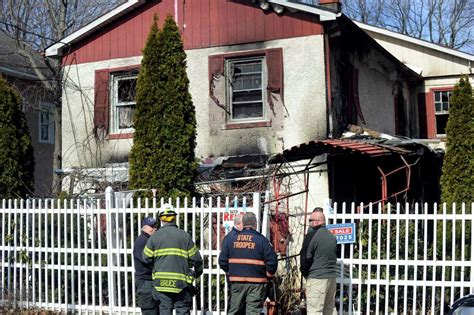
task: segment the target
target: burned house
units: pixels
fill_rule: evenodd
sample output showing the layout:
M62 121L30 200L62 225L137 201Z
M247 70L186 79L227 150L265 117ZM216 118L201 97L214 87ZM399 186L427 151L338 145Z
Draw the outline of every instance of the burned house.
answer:
M133 140L133 100L127 103L131 115L123 115L119 87L134 85L140 66L143 45L156 13L161 23L169 13L174 17L181 31L187 58L187 69L197 121L197 155L205 172L200 180L208 185L218 180L221 186L243 189L251 181L259 180L256 187L276 192L272 180L275 169L266 163L277 155L282 156L305 143L313 143L317 146L330 146L319 141L341 138L349 125L356 125L385 134L416 139L426 135L425 79L421 73L391 53L365 29L348 18L341 12L341 2L337 0L324 0L313 6L302 1L202 0L177 1L173 0L130 0L46 49L47 56L61 59L67 74L63 100L63 165L66 170L107 170L104 174L126 167ZM296 175L283 191L287 195L306 189L309 200L294 198L290 206L302 209L324 204L330 199L341 201L378 201L381 197L370 191L382 191L381 187L369 188L360 183L356 191L350 191L351 181L344 182L345 175L351 164L354 179L367 177L362 173L367 163L362 160L354 163L353 157L323 151L306 177L297 175L306 168L306 162L294 163L289 166ZM387 182L387 193L401 191L404 186L393 186L391 177ZM378 184L380 173L376 168L370 175ZM381 164L382 170L388 172L398 164L387 166ZM409 149L394 145L390 152ZM366 152L354 151L354 155L367 156ZM346 150L337 146L333 150Z

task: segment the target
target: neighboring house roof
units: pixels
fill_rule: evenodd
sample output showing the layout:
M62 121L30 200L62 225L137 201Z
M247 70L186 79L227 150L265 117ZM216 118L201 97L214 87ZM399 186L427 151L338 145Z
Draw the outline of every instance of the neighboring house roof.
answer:
M33 80L37 80L39 79L36 73L30 60L26 57L20 53L15 39L0 31L0 41L3 45L0 45L0 73L11 76L23 79ZM33 52L32 55L36 63L41 67L45 67L44 63L39 54L40 53Z
M385 29L355 21L353 22L363 30L380 34L390 37L398 39L418 45L438 51L447 54L472 61L474 61L474 55L462 52L454 49L416 38Z

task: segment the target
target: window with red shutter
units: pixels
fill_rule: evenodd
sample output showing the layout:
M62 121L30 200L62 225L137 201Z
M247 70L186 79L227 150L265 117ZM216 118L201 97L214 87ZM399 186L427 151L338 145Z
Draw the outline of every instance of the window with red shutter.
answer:
M224 109L227 113L227 120L231 123L243 123L247 126L253 126L246 123L250 122L259 122L268 120L268 106L273 112L274 100L278 94L283 102L283 56L281 48L272 49L215 55L209 57L209 90L210 96L214 103ZM223 75L226 81L226 91L220 91L220 93L215 93L216 81ZM226 95L226 98L221 100L215 95ZM260 124L255 124L255 126L263 126Z
M97 70L95 73L94 113L94 131L96 138L104 141L109 133L110 137L118 139L115 135L124 135L131 136L133 132L133 115L136 103L135 92L139 66L135 65L134 66Z

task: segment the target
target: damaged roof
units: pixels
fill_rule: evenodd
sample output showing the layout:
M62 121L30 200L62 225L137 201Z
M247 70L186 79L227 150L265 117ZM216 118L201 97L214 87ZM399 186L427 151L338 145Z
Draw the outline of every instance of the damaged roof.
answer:
M286 150L272 158L269 163L274 164L309 159L322 154L349 154L360 155L370 157L370 158L396 154L401 155L413 154L414 151L387 144L382 141L374 139L328 139L326 140L316 140L298 145Z

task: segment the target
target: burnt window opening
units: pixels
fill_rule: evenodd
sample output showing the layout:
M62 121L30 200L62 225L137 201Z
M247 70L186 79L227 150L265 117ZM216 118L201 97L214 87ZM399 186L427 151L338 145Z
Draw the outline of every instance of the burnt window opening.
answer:
M447 123L449 116L449 104L451 96L451 91L435 91L434 94L435 121L436 127L436 136L445 136L446 134L445 128L446 130Z
M264 57L257 58L235 59L226 61L228 82L227 87L228 100L230 116L230 121L245 121L260 120L265 118L264 102L265 96L265 87L266 78L264 68Z

